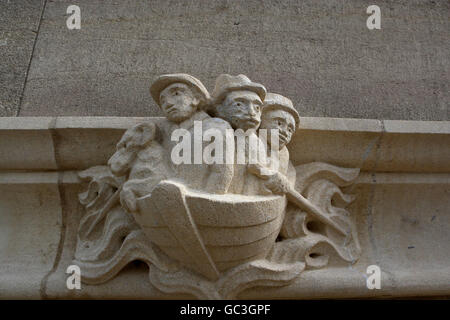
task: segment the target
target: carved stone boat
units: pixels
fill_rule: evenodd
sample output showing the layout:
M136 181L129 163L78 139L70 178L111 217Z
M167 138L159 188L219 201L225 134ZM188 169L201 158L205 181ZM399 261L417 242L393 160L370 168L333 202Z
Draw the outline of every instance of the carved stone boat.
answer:
M279 233L283 221L286 204L285 196L247 196L231 194L219 195L204 193L188 189L182 185L175 182L166 180L159 183L150 195L142 197L137 200L138 210L135 214L135 218L150 240L157 245L170 257L180 262L187 267L213 280L219 279L220 273L238 265L265 257L274 243Z

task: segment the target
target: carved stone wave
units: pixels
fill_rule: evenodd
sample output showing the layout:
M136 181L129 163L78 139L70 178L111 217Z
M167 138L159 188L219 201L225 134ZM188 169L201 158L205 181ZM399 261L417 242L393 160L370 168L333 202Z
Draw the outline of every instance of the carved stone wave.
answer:
M334 252L343 260L354 264L360 254L360 248L356 232L343 238L332 229L316 220L309 218L306 212L300 210L292 205L288 205L280 232L282 240L275 242L265 258L238 265L222 274L218 280L212 281L182 266L175 260L168 257L158 246L151 242L129 213L122 208L114 192L120 188L120 181L115 180L108 167L104 166L80 172L80 177L89 182L88 190L80 195L80 199L88 212L80 224L78 244L74 262L83 270L83 282L90 284L99 284L107 281L114 277L128 264L133 261L144 261L149 267L149 278L151 283L160 290L167 293L189 293L200 299L235 299L243 290L258 286L281 286L291 283L306 268L321 268L328 265L329 256L323 252ZM350 203L354 198L343 193L338 186L348 186L357 176L360 170L342 168L322 163L313 163L296 167L298 190L306 191L305 196L332 216L340 219L346 223L351 224L348 212L342 207ZM109 205L113 207L104 214L105 210ZM97 232L87 232L96 228ZM315 224L312 231L310 223Z

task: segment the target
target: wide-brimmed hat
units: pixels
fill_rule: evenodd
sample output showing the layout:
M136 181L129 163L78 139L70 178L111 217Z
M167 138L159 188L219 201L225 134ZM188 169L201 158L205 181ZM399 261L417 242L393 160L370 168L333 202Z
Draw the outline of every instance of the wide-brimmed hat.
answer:
M201 81L192 76L185 74L167 74L159 76L153 83L150 88L150 92L153 99L160 107L160 93L166 88L170 85L174 83L183 83L193 90L194 94L200 99L200 105L206 104L209 101L210 97L209 93Z
M261 84L253 82L247 77L241 74L236 76L232 76L228 74L222 74L216 79L216 83L212 95L213 103L216 104L221 103L224 98L229 92L247 90L256 93L260 97L261 101L264 101L266 95L266 91L265 87Z
M293 104L291 100L279 94L273 93L267 93L266 97L265 98L263 106L262 113L266 112L270 110L278 109L283 110L288 112L294 117L296 124L296 128L298 128L300 123L300 117L298 113L294 107L293 108Z

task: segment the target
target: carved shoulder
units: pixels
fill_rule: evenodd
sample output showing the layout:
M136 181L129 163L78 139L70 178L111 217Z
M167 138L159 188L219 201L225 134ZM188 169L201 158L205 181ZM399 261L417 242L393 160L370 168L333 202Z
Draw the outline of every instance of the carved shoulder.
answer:
M153 141L158 139L158 127L153 123L141 123L127 130L119 142L116 147L116 151L113 156L109 159L108 164L111 168L111 171L117 176L125 175L130 169L132 164L135 159L138 152L148 146Z

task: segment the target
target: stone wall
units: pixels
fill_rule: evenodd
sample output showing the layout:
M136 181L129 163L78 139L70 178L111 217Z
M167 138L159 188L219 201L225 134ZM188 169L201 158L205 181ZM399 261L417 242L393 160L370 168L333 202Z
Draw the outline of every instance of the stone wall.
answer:
M448 37L450 4L444 0L389 1L385 0L237 1L205 1L165 0L149 1L57 0L0 1L0 53L2 60L0 67L0 116L161 116L148 91L148 87L159 74L184 71L197 77L212 91L215 78L220 73L245 74L254 80L265 84L269 91L281 93L291 98L302 116L418 120L449 120L449 46ZM372 4L380 5L382 17L382 30L368 30L366 26L366 7ZM66 26L66 9L72 3L81 7L81 30L68 30Z

